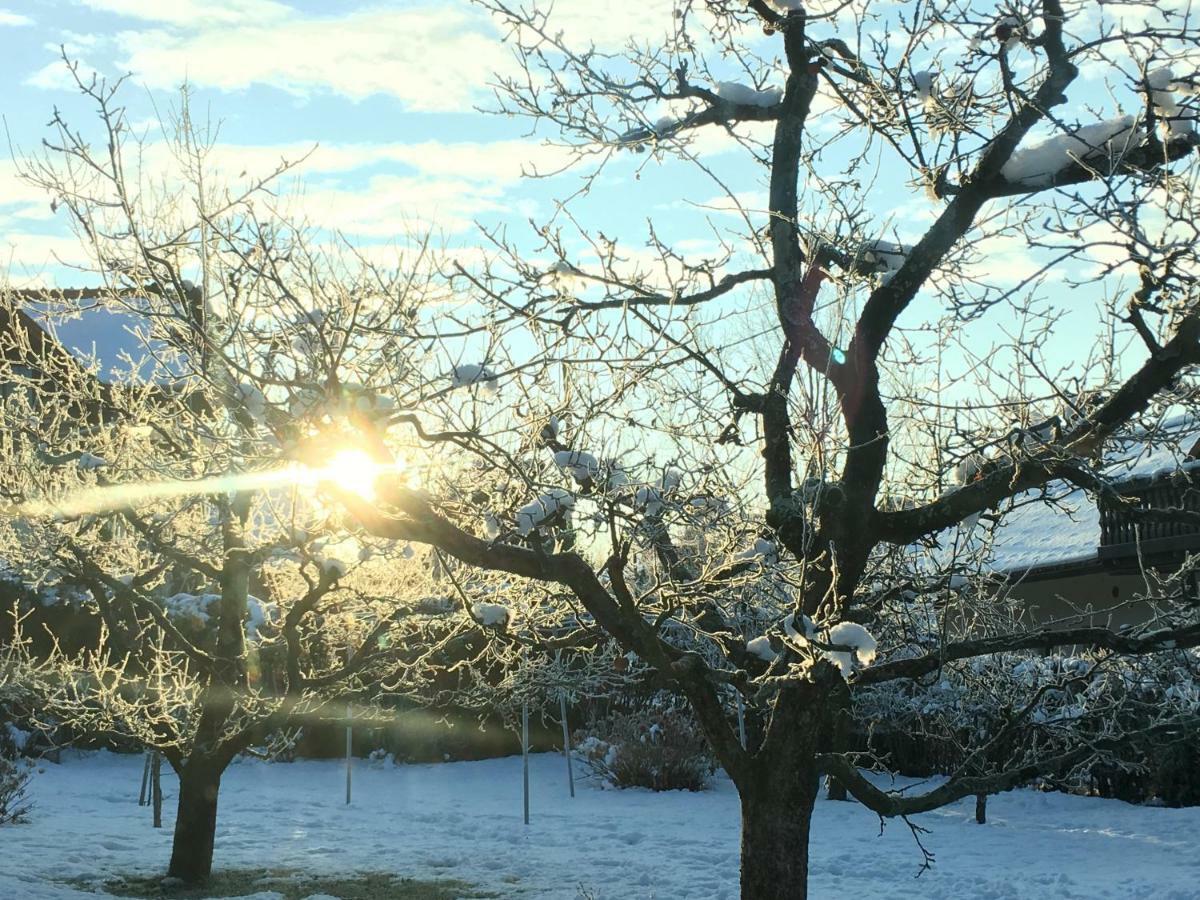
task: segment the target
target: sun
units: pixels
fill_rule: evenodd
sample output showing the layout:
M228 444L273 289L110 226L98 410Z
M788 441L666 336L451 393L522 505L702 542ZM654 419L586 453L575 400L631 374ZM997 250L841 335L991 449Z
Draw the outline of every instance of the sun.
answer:
M367 500L375 500L376 492L375 488L378 477L385 471L394 471L397 467L396 463L382 464L362 450L351 448L344 448L335 452L317 471L319 481L331 483L340 489L357 495Z

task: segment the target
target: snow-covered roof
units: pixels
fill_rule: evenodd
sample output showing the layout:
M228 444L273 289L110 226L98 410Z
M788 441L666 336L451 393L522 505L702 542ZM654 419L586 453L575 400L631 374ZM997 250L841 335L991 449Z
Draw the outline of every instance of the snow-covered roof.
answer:
M1003 517L995 531L989 567L999 573L1016 574L1045 566L1083 562L1096 558L1101 538L1100 518L1095 502L1080 489L1066 490L1062 482L1049 485L1045 496L1057 498L1052 502L1038 499L1040 492L1026 492L1013 499L1018 505Z
M1042 490L1028 491L1013 497L1013 506L1003 517L995 530L989 567L997 573L1017 575L1043 567L1081 563L1097 559L1101 538L1100 514L1094 499L1082 490L1057 480ZM1118 440L1106 454L1104 474L1114 482L1165 477L1200 465L1200 461L1190 459L1189 453L1200 440L1200 418L1186 414L1167 419L1156 430L1156 444L1149 444L1144 435L1137 434Z

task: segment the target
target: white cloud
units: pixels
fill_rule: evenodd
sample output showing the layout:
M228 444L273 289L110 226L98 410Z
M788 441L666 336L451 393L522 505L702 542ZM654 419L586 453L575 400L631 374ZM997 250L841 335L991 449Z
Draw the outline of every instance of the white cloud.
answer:
M534 166L543 171L559 168L571 153L566 148L517 140L491 142L449 142L332 144L313 148L313 144L257 145L216 144L204 164L211 189L222 183L236 190L273 172L283 160L305 160L271 187L280 198L275 204L279 212L318 227L370 238L400 238L413 231L437 230L447 233L466 231L480 215L520 208L521 204L509 191L521 181L522 169ZM44 218L50 214L47 195L17 178L13 162L0 160L0 224L15 218ZM144 142L138 155L141 183L157 185L164 198L184 190L184 176L169 144L161 140ZM377 174L368 178L362 172L369 168Z
M52 270L63 264L70 266L86 266L92 262L87 250L78 238L68 235L55 235L11 232L6 229L0 240L0 269L4 277L25 278L44 276L47 270Z
M372 9L332 18L290 16L270 23L240 22L231 27L178 30L156 29L121 33L117 40L128 55L118 63L152 88L171 88L186 79L196 85L234 91L255 84L266 84L300 95L326 90L358 100L379 93L397 96L413 111L462 110L487 86L493 72L509 64L510 55L486 20L463 9L423 6L400 9Z
M632 36L642 42L668 36L675 27L675 0L608 0L608 2L559 2L553 5L546 31L552 34L562 33L564 42L573 47L591 44L607 48L625 44ZM551 5L547 1L531 5L547 11Z
M231 25L277 21L295 13L291 8L274 0L82 0L84 5L94 10L147 21L160 22L192 29L212 25Z
M0 26L26 26L34 24L34 20L26 15L12 12L6 9L0 9Z
M341 173L386 163L399 163L427 176L473 182L510 184L520 180L523 171L551 172L560 168L570 160L572 151L565 147L520 140L503 140L492 142L456 142L426 141L415 143L331 143L297 142L284 145L249 145L217 144L207 160L211 169L228 176L245 171L252 175L263 175L285 159L293 161L304 159L296 171L305 175ZM170 165L170 151L164 143L151 143L146 146L144 157L152 167Z
M52 214L49 208L50 196L46 191L22 178L19 174L16 163L10 159L0 159L0 221L7 223L13 218L38 219L49 218Z
M281 209L286 214L299 217L316 227L344 232L351 235L379 238L402 238L406 233L435 229L452 233L470 229L475 217L507 208L502 202L502 188L461 180L383 175L372 178L364 187L314 186L283 198Z

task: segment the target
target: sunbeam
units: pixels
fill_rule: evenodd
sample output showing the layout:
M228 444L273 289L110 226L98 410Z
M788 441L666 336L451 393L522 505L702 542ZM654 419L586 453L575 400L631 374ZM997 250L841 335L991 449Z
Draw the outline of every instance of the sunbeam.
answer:
M86 515L137 507L156 500L206 494L262 490L291 485L316 489L326 483L369 500L374 499L377 479L386 472L396 472L401 468L399 463L380 463L362 450L348 447L337 450L321 467L294 463L270 470L214 476L196 480L148 481L88 488L55 500L38 499L15 505L7 511L21 517L68 519Z

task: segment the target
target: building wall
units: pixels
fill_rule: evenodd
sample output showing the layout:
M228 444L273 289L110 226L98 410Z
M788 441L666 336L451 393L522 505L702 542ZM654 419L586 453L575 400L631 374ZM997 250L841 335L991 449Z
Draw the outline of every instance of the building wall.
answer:
M1034 623L1042 623L1075 615L1082 611L1093 612L1083 624L1119 628L1123 626L1143 624L1151 618L1151 610L1147 602L1135 600L1135 595L1146 593L1146 582L1140 574L1119 574L1100 572L1049 579L1022 582L1011 586L1011 596L1024 602Z

